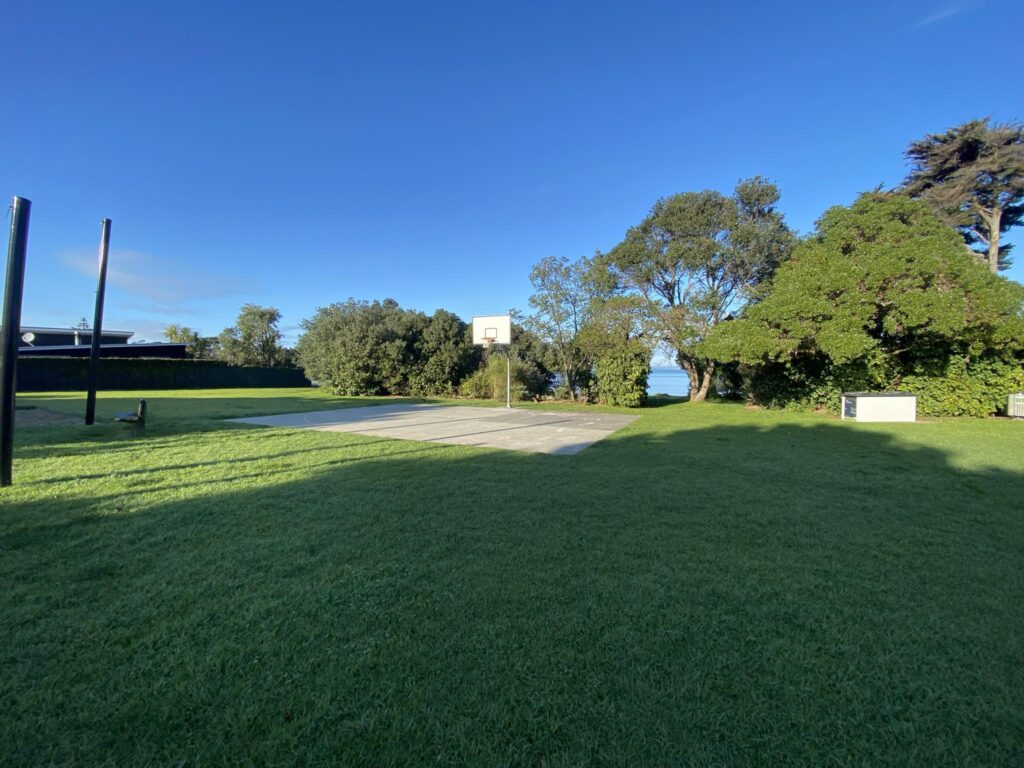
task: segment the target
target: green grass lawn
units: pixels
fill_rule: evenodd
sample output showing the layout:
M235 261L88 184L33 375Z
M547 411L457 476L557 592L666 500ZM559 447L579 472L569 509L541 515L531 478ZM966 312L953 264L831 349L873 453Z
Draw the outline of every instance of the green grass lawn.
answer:
M575 456L551 456L222 423L221 418L369 404L373 399L330 398L314 390L218 391L149 395L150 423L144 439L105 419L134 405L138 392L99 400L100 426L20 429L15 449L15 487L0 490L0 765L151 766L278 765L836 765L1024 765L1024 423L972 420L869 426L721 404L677 404L647 409L633 425ZM19 402L81 414L83 396L65 393L22 397Z

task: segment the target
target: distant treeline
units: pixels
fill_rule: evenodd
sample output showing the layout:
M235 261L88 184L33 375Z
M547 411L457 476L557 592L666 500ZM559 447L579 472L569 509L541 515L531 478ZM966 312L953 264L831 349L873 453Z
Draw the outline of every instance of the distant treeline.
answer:
M497 365L497 354L472 345L471 328L455 314L441 309L429 316L421 312L402 308L393 300L367 302L350 299L318 310L314 317L302 323L303 332L296 349L298 362L310 378L333 393L348 395L453 395L458 393L481 397L497 397L503 395L506 383L504 363ZM514 367L513 374L514 395L519 398L538 397L548 392L552 375L544 361L544 344L518 324L513 330Z

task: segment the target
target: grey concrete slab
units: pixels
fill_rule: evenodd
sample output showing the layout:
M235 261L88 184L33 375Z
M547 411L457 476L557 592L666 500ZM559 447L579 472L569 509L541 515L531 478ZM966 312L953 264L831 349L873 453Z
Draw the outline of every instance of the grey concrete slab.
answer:
M228 421L265 426L299 428L352 433L400 439L457 444L553 454L575 454L635 420L638 416L576 412L547 412L519 409L407 404L396 404L232 419Z

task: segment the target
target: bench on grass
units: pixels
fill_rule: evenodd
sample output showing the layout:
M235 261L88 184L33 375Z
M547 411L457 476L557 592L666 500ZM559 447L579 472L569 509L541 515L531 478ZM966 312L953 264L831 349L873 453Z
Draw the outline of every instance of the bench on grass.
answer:
M132 425L132 436L138 436L144 434L147 414L147 406L146 402L143 398L139 403L137 410L134 412L126 412L115 414L114 421L128 423Z

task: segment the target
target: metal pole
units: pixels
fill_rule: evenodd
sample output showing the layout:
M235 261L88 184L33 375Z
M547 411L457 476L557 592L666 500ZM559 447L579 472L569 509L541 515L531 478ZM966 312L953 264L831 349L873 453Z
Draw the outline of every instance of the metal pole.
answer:
M511 409L511 396L510 392L511 384L511 343L507 348L507 375L506 398L506 407Z
M12 485L13 438L15 413L16 377L16 367L19 343L24 276L31 202L26 198L13 197L12 210L2 321L0 332L0 487Z
M90 360L87 378L87 397L85 425L94 425L95 418L96 392L99 364L106 277L110 235L111 219L104 218L101 223L101 240L99 250L98 284L96 294L94 318L91 341Z

